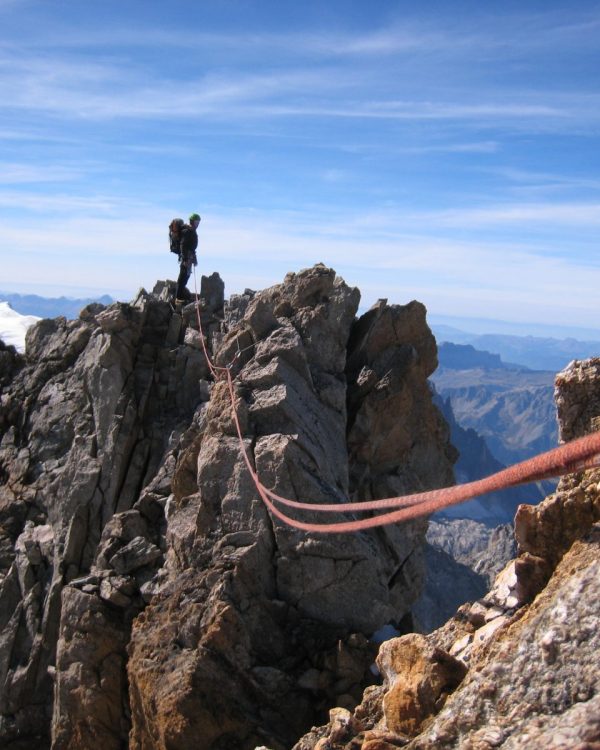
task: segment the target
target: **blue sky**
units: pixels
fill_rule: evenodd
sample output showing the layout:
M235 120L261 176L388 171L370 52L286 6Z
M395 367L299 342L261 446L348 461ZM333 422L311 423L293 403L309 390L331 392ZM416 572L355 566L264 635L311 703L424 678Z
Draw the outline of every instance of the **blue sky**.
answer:
M222 274L228 294L278 283L286 273L323 261L361 290L363 307L384 296L396 304L421 299L432 316L470 317L590 329L599 333L598 301L600 297L600 2L356 2L137 1L0 0L0 289L48 295L108 293L126 301L159 279L176 277L176 258L168 252L166 227L171 217L201 213L199 272Z

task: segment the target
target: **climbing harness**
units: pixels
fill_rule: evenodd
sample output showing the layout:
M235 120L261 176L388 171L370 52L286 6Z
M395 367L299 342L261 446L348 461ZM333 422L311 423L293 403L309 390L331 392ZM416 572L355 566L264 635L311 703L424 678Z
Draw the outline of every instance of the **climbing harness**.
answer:
M240 350L238 341L236 353L228 366L217 366L212 362L208 353L201 321L199 299L194 268L195 306L203 352L210 371L215 380L226 379L231 404L232 416L240 445L241 454L259 495L271 513L288 525L300 530L322 533L351 533L414 519L466 501L484 494L544 479L600 467L600 432L595 432L574 440L482 479L445 488L377 500L328 504L300 502L280 496L263 485L248 456L237 412L232 366L242 353L255 345ZM292 508L317 512L339 513L384 510L388 512L362 519L327 523L311 523L298 521L290 517L277 507L276 503Z

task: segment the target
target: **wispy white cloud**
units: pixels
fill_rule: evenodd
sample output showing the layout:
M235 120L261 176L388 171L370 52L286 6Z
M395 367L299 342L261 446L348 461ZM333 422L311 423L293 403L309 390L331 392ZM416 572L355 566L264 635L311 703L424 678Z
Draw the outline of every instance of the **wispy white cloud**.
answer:
M527 192L534 194L542 192L548 192L581 190L589 192L600 190L600 179L566 173L561 174L522 169L511 167L498 167L493 170L494 174L506 180L513 190L518 190L522 194Z
M108 62L103 64L53 58L39 58L26 61L0 61L0 95L7 111L23 110L53 113L65 117L75 116L79 118L173 118L175 112L178 118L210 115L223 119L235 115L260 114L257 103L276 99L289 93L314 95L350 85L350 81L308 70L255 74L237 72L231 75L211 73L201 78L182 80L165 79L158 76L149 79L146 71L136 71L120 63ZM274 114L266 109L261 114Z
M534 225L542 225L547 228L553 226L570 225L580 227L596 227L600 225L600 203L555 203L503 205L479 208L461 208L452 210L432 212L426 212L415 217L419 221L432 221L441 226L449 227L464 226L468 227L502 225L502 226L527 224Z
M487 140L489 141L478 141L458 143L450 141L450 142L438 144L431 144L400 148L396 149L398 152L419 154L434 153L448 153L465 154L474 153L487 154L496 153L500 148L500 144L496 141Z
M507 319L549 320L548 315L575 324L595 312L600 276L600 265L577 258L549 256L543 245L496 241L491 237L458 240L428 231L432 224L423 222L419 231L407 232L400 222L392 233L389 217L335 217L328 225L322 216L287 213L247 211L234 214L213 208L201 226L198 273L222 272L230 294L251 285L258 289L281 281L285 272L305 267L321 261L334 267L349 283L361 287L364 304L371 304L382 295L399 304L418 297L434 312L497 316ZM167 250L166 228L170 215L160 207L148 221L149 207L113 216L83 216L2 227L2 235L8 247L17 242L20 253L3 258L3 276L8 282L21 277L23 262L27 262L29 283L76 284L89 277L91 267L97 288L112 291L116 284L127 288L126 296L133 296L139 286L152 287L156 279L176 276L176 260ZM336 234L335 226L346 228Z
M454 59L480 51L487 53L487 58L500 55L505 59L535 50L554 51L558 48L596 44L600 20L598 10L593 8L547 8L537 12L524 7L516 11L505 10L500 16L491 8L467 15L458 11L453 19L443 16L426 19L417 14L400 11L382 27L358 31L313 29L266 31L242 31L238 28L225 31L205 30L201 27L188 34L167 25L161 28L149 26L145 17L138 18L135 34L122 25L108 30L101 27L80 29L78 34L73 35L67 19L57 19L43 30L43 41L48 48L79 49L107 49L166 48L200 50L205 54L221 53L224 58L238 60L273 54L283 58L315 57L368 58L419 52L450 54ZM7 5L20 0L2 0Z
M278 282L286 271L321 261L332 265L367 296L401 302L416 296L440 312L497 312L513 304L515 317L543 318L591 315L599 284L597 254L590 252L600 215L592 158L580 157L585 148L593 155L600 121L600 96L591 64L598 53L599 9L549 7L540 13L483 6L471 14L373 11L373 26L356 31L344 23L257 33L222 24L196 26L189 35L167 26L148 28L150 14L142 14L133 34L127 23L131 8L104 23L84 11L42 24L24 23L25 34L5 34L0 46L0 149L0 222L3 279L22 280L23 257L28 263L28 280L114 289L115 280L132 290L176 273L176 262L166 247L166 224L182 205L210 195L214 204L202 199L201 258L213 270L223 270L229 290Z
M86 117L150 118L155 117L190 117L209 116L219 119L235 117L274 117L291 116L366 119L411 120L470 120L495 122L499 119L528 120L559 120L583 115L596 120L600 118L586 95L579 100L574 93L567 97L529 92L515 92L504 96L502 101L494 101L493 96L475 103L449 99L433 101L413 99L371 99L368 95L368 80L363 91L357 92L357 76L347 69L322 70L300 69L253 74L237 72L231 75L213 73L202 78L178 81L156 78L149 84L145 74L124 73L120 65L88 65L60 63L44 60L34 65L6 92L12 107ZM343 98L351 91L360 98ZM0 80L0 91L5 88Z
M497 125L498 120L513 120L522 123L526 120L561 120L574 117L575 112L559 105L523 103L519 101L509 102L494 102L474 104L448 101L442 102L408 100L404 101L360 101L343 103L337 106L326 103L278 104L250 105L245 110L250 116L292 116L409 121L430 120L444 120L488 122Z
M4 184L11 184L73 181L81 177L82 173L81 169L73 166L53 165L46 166L33 164L0 162L0 182Z
M0 207L9 208L16 208L34 215L59 214L67 214L72 215L96 213L110 214L122 210L122 201L115 196L105 195L80 195L72 193L48 193L20 191L6 191L0 191Z
M56 133L51 133L37 126L33 126L23 123L21 129L0 129L0 143L4 141L16 143L23 142L42 143L47 145L66 144L73 143L75 139L71 136L63 135ZM7 114L6 106L3 111Z
M180 157L185 157L190 155L190 150L188 146L184 146L176 143L168 142L162 142L164 143L145 144L131 143L120 146L123 150L141 154Z
M321 172L320 176L323 181L330 183L340 183L345 182L350 179L350 175L348 171L334 168L330 168Z
M94 48L171 48L189 51L201 49L205 53L240 60L268 54L277 54L279 58L294 59L310 56L330 59L340 57L369 57L410 52L421 49L433 50L438 49L456 48L456 38L453 45L450 36L412 24L358 33L301 31L260 32L231 31L226 33L197 30L192 34L182 35L180 30L160 29L144 26L142 21L133 36L128 29L112 29L109 33L102 29L88 30L75 36L70 33L67 26L58 24L44 34L44 43L49 49L58 48L75 50Z
M506 39L490 45L491 28L485 32L455 29L443 31L430 25L398 22L390 28L358 34L338 33L207 34L189 35L193 45L187 65L173 68L169 78L151 59L131 59L131 32L111 35L113 54L106 52L107 32L96 32L96 44L104 49L101 55L88 54L95 33L59 34L54 46L5 46L0 62L0 99L9 112L19 110L52 113L64 117L138 119L171 118L176 111L179 118L207 117L220 120L254 118L309 117L398 120L467 121L493 124L499 120L552 123L554 127L583 127L600 119L599 99L582 80L581 91L559 92L554 85L538 91L525 90L518 77L509 78L500 98L487 86L485 77L473 78L473 56L477 50L500 56L503 70L508 70ZM167 44L171 33L141 27L134 36L134 44L156 45L158 35ZM227 60L209 66L209 73L200 61L205 48L222 48L226 38ZM410 51L409 72L398 75L398 62L385 56ZM244 55L261 53L261 73L249 73ZM356 66L344 58L349 55L365 56L366 63ZM435 91L436 99L415 95L419 89ZM443 65L434 55L441 50L452 57ZM277 47L282 52L269 63L268 50ZM172 36L173 44L181 45L181 34ZM465 91L465 76L471 83Z

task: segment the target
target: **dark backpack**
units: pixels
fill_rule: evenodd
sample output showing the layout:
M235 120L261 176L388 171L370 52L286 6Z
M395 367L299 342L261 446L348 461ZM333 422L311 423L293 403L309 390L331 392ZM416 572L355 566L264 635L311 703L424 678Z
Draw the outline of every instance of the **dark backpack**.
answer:
M174 218L169 225L169 232L170 252L177 254L180 253L181 232L185 224L184 220L180 218Z

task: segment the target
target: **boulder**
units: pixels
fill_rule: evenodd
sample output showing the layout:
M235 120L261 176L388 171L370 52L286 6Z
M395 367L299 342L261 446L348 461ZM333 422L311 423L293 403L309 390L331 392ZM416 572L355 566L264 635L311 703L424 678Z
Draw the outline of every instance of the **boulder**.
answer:
M383 701L383 714L386 728L397 734L415 736L420 730L424 722L439 711L449 694L453 692L463 679L467 671L465 665L445 651L431 644L426 637L416 634L411 634L385 642L380 649L377 658L377 665L383 676L385 695Z

